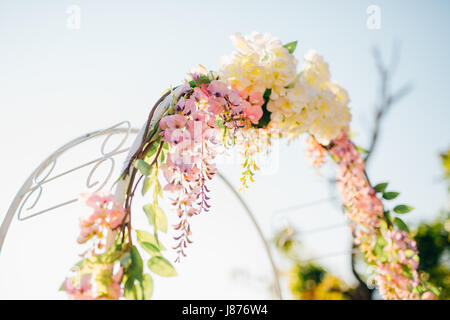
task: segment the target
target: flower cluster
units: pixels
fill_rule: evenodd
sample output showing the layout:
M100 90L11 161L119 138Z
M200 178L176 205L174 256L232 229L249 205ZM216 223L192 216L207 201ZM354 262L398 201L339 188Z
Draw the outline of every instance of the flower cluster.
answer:
M414 290L419 284L419 275L417 271L419 260L417 248L415 240L407 233L400 230L389 229L381 231L385 242L383 250L386 255L383 262L377 260L377 272L376 281L380 291L381 296L385 299L395 299L404 300L419 299L418 293ZM428 292L426 297L430 298Z
M159 124L164 141L169 142L170 150L166 161L162 166L165 178L168 182L164 189L173 192L176 196L173 202L181 221L175 228L182 233L175 238L180 241L177 248L179 255L184 255L183 250L191 240L189 239L190 229L188 218L203 211L208 211L209 208L206 181L211 179L216 171L214 160L216 154L215 147L219 141L217 129L222 126L235 130L248 127L258 122L262 115L261 107L263 103L262 95L256 92L245 94L230 88L225 82L214 79L210 79L204 74L192 74L194 87L187 87L183 96L179 98L173 108L175 113L167 115L161 119ZM201 79L203 83L197 85Z
M285 136L292 138L303 132L309 132L321 143L325 145L333 139L338 137L342 131L347 131L351 117L348 107L349 99L345 90L338 85L330 81L330 74L328 65L315 51L309 51L304 57L304 64L299 75L296 70L297 61L287 48L283 46L280 40L268 34L253 33L245 38L239 34L234 35L232 39L237 50L231 55L223 59L219 74L220 78L230 83L232 87L244 92L264 92L270 90L270 98L267 104L267 109L270 113L271 125L280 129Z
M74 278L68 278L64 281L62 289L66 291L70 298L76 300L117 300L122 296L121 287L121 283L123 274L123 270L121 267L115 274L111 270L111 266L107 265L100 265L102 268L96 268L95 272L91 271L85 273L79 272Z
M364 231L371 233L378 227L383 216L384 210L382 202L376 195L375 191L370 184L365 173L365 165L354 144L348 139L346 133L340 137L332 141L332 146L330 150L331 155L336 158L338 163L337 186L341 192L343 202L346 207L346 214L353 223Z
M318 141L311 136L306 137L306 156L307 158L312 159L312 166L316 168L320 168L324 163L325 165L325 158L328 154L328 153L327 149L322 146Z
M121 284L123 272L122 266L114 273L114 263L102 260L101 257L105 255L107 236L124 223L127 223L129 218L126 214L126 211L121 204L114 201L114 196L110 194L96 193L88 195L82 195L80 199L87 209L85 216L80 219L80 234L77 240L80 244L92 240L92 244L91 248L82 254L83 259L75 268L75 275L66 279L61 289L67 292L72 299L118 299L121 295Z
M233 88L250 95L255 92L259 93L263 92L268 88L272 89L272 96L275 100L278 96L284 96L286 91L286 87L295 81L297 75L296 70L297 61L293 55L289 53L288 49L284 47L280 40L267 33L265 34L253 33L248 36L243 36L238 33L232 36L232 40L236 50L232 55L222 58L221 67L219 73L220 78L230 83Z
M286 90L286 95L277 100L269 101L267 109L272 112L271 118L273 122L282 129L287 137L294 137L303 132L310 132L321 144L326 145L333 139L338 137L342 131L347 131L351 119L351 115L348 107L349 99L345 90L338 85L330 81L330 74L328 65L321 56L314 51L310 51L304 55L304 63L298 81Z
M114 201L114 196L110 194L95 193L88 195L82 195L81 198L87 209L86 215L80 219L80 234L77 240L80 244L84 243L91 239L92 239L96 242L95 249L102 249L104 245L106 235L110 230L114 230L120 226L124 220L126 215L126 211L121 204Z

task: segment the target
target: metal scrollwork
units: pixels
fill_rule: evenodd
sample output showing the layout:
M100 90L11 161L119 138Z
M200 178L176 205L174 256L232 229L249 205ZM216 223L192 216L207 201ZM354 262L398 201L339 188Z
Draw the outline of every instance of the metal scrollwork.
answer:
M82 169L87 167L92 166L86 180L86 186L90 193L102 190L108 183L113 175L116 164L115 156L128 152L129 148L125 146L130 134L135 134L139 131L132 127L128 121L123 121L109 128L89 133L79 137L71 141L57 150L39 165L25 182L22 187L16 195L8 210L0 229L0 251L10 224L16 212L19 220L23 221L68 205L77 201L78 195L75 197L40 210L33 211L45 193L45 186L51 182ZM95 159L69 169L57 174L53 174L57 165L57 160L66 152L83 143L104 136L100 149L100 156ZM101 180L93 181L95 173L105 162L109 163L109 169L106 175ZM108 150L108 145L113 135L121 135L122 137L112 149Z

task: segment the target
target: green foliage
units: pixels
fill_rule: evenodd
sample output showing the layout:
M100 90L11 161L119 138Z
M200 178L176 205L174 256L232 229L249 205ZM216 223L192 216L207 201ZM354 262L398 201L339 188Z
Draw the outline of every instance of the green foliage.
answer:
M189 83L191 87L192 88L196 87L200 87L203 83L210 83L211 81L211 80L208 75L200 75L198 79L195 81L193 80L189 81Z
M358 153L361 154L367 154L368 152L369 151L360 146L356 145L355 146L355 147Z
M450 179L450 148L444 153L440 154L441 159L443 168L444 168L444 174L445 178Z
M153 179L149 178L150 177L145 177L144 180L142 190L142 196L146 196L145 195L149 190L151 187L153 183Z
M137 238L139 243L146 242L147 242L153 245L159 249L161 251L167 250L166 249L157 239L154 235L149 233L149 232L141 230L136 230Z
M298 42L299 41L294 41L289 43L288 43L282 46L286 48L287 48L290 54L293 54L295 52Z
M381 193L385 192L388 185L388 183L386 182L384 183L380 183L375 186L374 189L377 193Z
M374 249L374 253L377 258L380 262L385 263L388 259L389 258L388 254L384 249L384 248L387 244L387 242L385 238L381 235L379 235L376 242Z
M397 217L395 217L393 221L394 226L395 225L401 230L409 233L409 229L405 222L401 219Z
M396 198L399 194L399 192L383 192L383 195L382 195L384 199L388 200L392 200Z
M124 295L126 299L133 300L146 300L150 299L153 292L153 281L152 277L148 274L144 273L143 265L143 261L139 253L138 249L133 245L130 250L130 256L131 262L127 262L128 267L124 267L124 279L125 283L124 288Z
M139 278L127 277L125 282L124 289L124 295L127 300L149 300L153 293L153 280L150 274L141 274L143 275Z
M148 253L152 256L157 256L161 255L161 253L158 247L155 246L155 245L148 242L140 242L141 247Z
M157 229L155 230L159 230L163 232L167 232L167 218L165 214L162 209L161 209L157 203L152 203L154 204L148 204L144 206L144 210L146 214L151 225L152 225Z
M406 205L396 205L393 210L397 213L400 214L404 214L409 212L413 210L414 208L410 206Z
M134 163L135 168L138 169L141 174L145 176L149 176L151 174L152 168L146 161L139 159Z
M418 247L420 260L419 265L419 271L425 272L427 274L429 283L433 285L440 291L439 298L443 300L450 300L450 268L444 259L450 255L450 226L450 213L445 216L441 216L431 224L423 223L418 226L414 239L415 239Z
M271 116L271 113L267 108L268 101L270 100L270 96L272 91L271 89L266 89L263 95L264 101L264 103L262 107L263 113L263 115L256 126L257 128L261 128L265 127L269 124Z
M153 256L148 262L148 266L151 271L161 276L165 276L167 277L171 276L175 276L178 274L177 273L174 268L168 260L161 256Z

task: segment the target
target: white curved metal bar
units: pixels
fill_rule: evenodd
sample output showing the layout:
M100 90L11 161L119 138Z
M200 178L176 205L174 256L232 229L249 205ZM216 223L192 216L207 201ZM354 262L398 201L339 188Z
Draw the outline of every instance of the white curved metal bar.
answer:
M24 218L20 214L26 202L36 190L40 190L37 197L29 208L34 208L42 193L42 185L48 182L64 175L75 171L79 169L123 152L126 152L128 149L119 150L123 145L126 139L122 140L118 147L114 148L111 153L104 153L104 147L109 139L112 135L121 133L127 136L131 133L136 133L138 130L131 128L129 121L123 121L109 128L92 132L81 136L71 141L58 149L48 157L38 166L24 183L10 205L6 214L0 227L0 254L4 243L5 238L13 218L19 209L18 216L20 220L28 219L63 206L67 205L76 201L76 199L72 199L32 214ZM97 137L107 135L107 137L102 145L102 151L103 157L74 168L62 173L57 176L50 178L50 175L56 164L56 160L63 154L72 148L82 143ZM48 168L50 168L44 177L39 180L39 175L43 173ZM126 128L120 127L125 124Z

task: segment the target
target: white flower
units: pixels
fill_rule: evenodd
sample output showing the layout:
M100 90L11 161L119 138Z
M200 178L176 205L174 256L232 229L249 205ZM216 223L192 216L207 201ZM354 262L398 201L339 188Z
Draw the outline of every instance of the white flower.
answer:
M229 82L232 86L238 90L248 92L258 92L262 93L267 89L272 89L272 94L274 99L285 94L286 90L285 87L293 83L296 78L296 69L297 61L293 55L283 46L280 40L267 33L263 34L255 33L245 37L238 33L232 36L233 43L236 49L231 56L223 57L219 74L220 78Z
M330 81L330 74L328 64L324 61L323 57L319 55L313 50L309 50L304 56L304 63L302 68L301 77L309 84L314 87L318 88L324 83Z
M293 86L287 89L284 96L274 100L269 101L267 108L271 113L272 126L278 127L284 135L290 138L294 138L299 134L307 131L313 135L322 144L327 145L332 139L336 138L344 131L348 130L351 115L348 107L349 99L346 91L338 85L330 82L330 75L328 65L323 58L313 51L309 51L305 56L305 62L299 79Z

